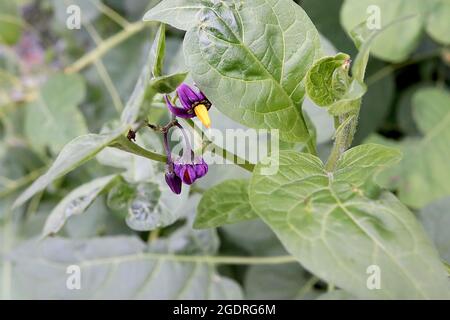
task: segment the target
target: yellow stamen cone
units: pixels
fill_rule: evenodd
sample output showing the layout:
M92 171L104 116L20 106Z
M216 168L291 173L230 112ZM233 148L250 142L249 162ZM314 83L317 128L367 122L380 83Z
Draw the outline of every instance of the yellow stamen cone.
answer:
M211 121L209 116L208 111L205 105L203 104L198 104L194 109L194 111L197 117L203 124L206 128L210 128L211 124Z

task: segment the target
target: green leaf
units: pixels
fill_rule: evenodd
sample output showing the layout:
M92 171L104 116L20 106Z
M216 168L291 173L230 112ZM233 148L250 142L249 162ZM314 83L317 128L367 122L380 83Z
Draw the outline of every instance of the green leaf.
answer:
M246 299L255 300L276 300L309 299L315 298L317 294L313 289L314 284L319 280L312 277L309 273L296 263L291 264L287 264L271 266L251 266L246 273L244 284Z
M308 131L299 106L304 96L303 78L317 53L319 44L317 32L301 8L289 1L281 1L276 6L274 2L260 4L257 11L252 10L254 5L243 4L238 11L222 7L216 11L206 10L202 11L202 17L207 25L190 30L185 37L185 54L194 79L205 92L219 110L231 118L245 125L256 128L273 128L280 129L282 139L292 141L303 141L308 138ZM227 14L237 14L241 20L223 22ZM269 21L274 24L269 33L262 33ZM270 39L281 39L273 44ZM228 34L226 30L233 30ZM229 29L224 29L226 24ZM293 30L303 30L298 32Z
M449 263L450 259L450 234L448 231L448 227L450 224L450 198L448 197L434 202L422 209L419 214L419 218L424 226L425 230L436 246L442 258Z
M309 139L308 128L301 112L301 103L304 97L304 80L306 73L320 52L320 44L318 32L303 10L292 1L257 0L250 2L242 2L238 5L221 2L216 5L207 4L191 18L197 20L195 27L191 27L185 36L184 45L185 58L194 80L218 109L233 120L253 128L279 129L281 138L288 141L304 141Z
M141 117L147 117L146 108L148 105L143 102L151 102L157 93L169 93L175 90L178 85L184 80L187 74L185 73L177 73L170 75L162 76L163 63L165 52L165 28L164 24L161 24L155 37L155 39L149 52L146 64L143 68L139 78L131 96L126 105L122 113L121 118L122 123L126 125L134 125L137 120Z
M136 190L135 197L129 201L126 222L131 229L139 231L148 231L164 227L172 224L182 216L184 207L189 193L188 188L184 187L182 191L181 195L175 195L166 184L162 173L153 179L153 182L141 183L136 186Z
M368 13L369 8L379 8L381 28L386 26L397 20L410 16L417 15L417 17L400 22L381 33L374 42L371 52L377 57L381 59L393 62L400 62L406 59L416 47L421 37L421 33L424 19L423 13L427 10L428 6L427 1L417 0L398 0L394 1L384 0L346 0L343 5L341 11L341 23L349 34L358 25L364 24L364 28L368 29L367 22L373 22L372 12Z
M383 185L389 188L398 187L398 195L400 200L411 207L420 208L429 203L440 198L450 195L450 187L448 169L450 130L450 94L442 89L432 88L420 89L413 97L412 102L413 115L417 125L423 136L422 138L412 138L404 140L399 143L387 141L385 143L402 149L404 154L403 161L397 166L382 174L379 180Z
M150 50L150 59L152 67L152 77L158 77L162 76L163 65L165 53L165 25L161 23L158 30L153 44Z
M5 0L0 2L0 43L8 45L12 45L16 43L20 38L22 32L23 24L18 9L17 5L14 0Z
M180 256L171 253L157 252L152 246L149 251L145 244L136 237L114 237L95 238L87 240L50 238L40 242L31 241L19 247L10 254L13 266L10 281L12 285L11 298L38 299L192 299L242 299L241 288L233 281L218 274L212 264L202 262L202 256ZM72 265L80 266L81 290L68 290L66 283L70 283L67 268Z
M147 116L146 111L149 111L145 107L149 105L144 102L149 101L151 102L157 93L169 93L175 90L178 86L186 77L187 73L180 73L154 78L149 78L150 71L153 67L148 64L144 67L133 92L121 115L121 122L125 125L134 125L141 116L143 118Z
M130 184L124 181L121 181L113 186L109 192L107 196L107 205L114 210L119 210L126 209L130 201L136 197L136 188Z
M208 190L204 193L197 209L197 215L194 224L194 228L202 229L203 228L212 228L227 224L231 224L256 218L257 216L252 209L249 203L248 196L248 180L242 180L228 180Z
M316 61L312 68L308 71L306 78L306 91L311 100L319 106L327 107L331 105L342 97L348 90L350 79L346 70L346 63L349 63L351 57L346 54L340 53L332 57L332 56L321 58L320 60Z
M361 100L367 90L367 88L365 84L355 79L350 84L346 93L341 98L341 99L333 103L329 108L329 113L335 116L343 115L344 114L359 110L361 104Z
M46 221L43 232L44 237L57 233L63 226L67 220L73 216L83 214L99 195L114 184L119 176L114 175L98 178L91 181L76 188L60 201L58 205L51 212Z
M76 74L70 75L60 74L56 74L45 83L41 89L37 100L26 105L25 126L25 133L33 147L40 152L44 152L46 146L50 147L53 153L58 153L67 142L74 138L87 132L86 124L83 116L77 105L81 103L85 95L85 85L82 77Z
M186 31L197 25L199 21L196 17L198 12L207 5L210 5L210 1L200 0L166 0L162 1L146 13L143 18L144 21L159 21L170 25L178 29L184 30Z
M94 157L99 152L123 134L123 129L119 129L114 131L102 134L90 134L78 137L67 144L62 150L52 165L46 173L40 177L17 198L14 204L14 208L20 206L38 192L43 190L55 180L61 177Z
M428 16L426 25L426 29L432 38L438 42L446 45L450 44L450 36L449 32L450 28L450 2L447 0L435 0L430 2L430 7L434 10Z
M402 156L401 152L395 149L375 144L365 144L353 148L344 153L338 161L336 169L334 173L334 181L349 184L355 187L359 188L370 178L386 168L393 166L401 160Z
M282 151L279 156L279 172L275 175L267 176L261 175L261 165L257 166L250 184L249 193L251 204L261 218L272 228L286 248L304 267L321 278L361 298L449 298L450 294L446 274L440 261L413 214L391 194L383 192L378 199L369 199L359 187L386 163L393 162L398 156L397 152L378 146L366 146L362 145L347 152L340 161L336 172L332 173L326 171L322 162L315 156L289 151ZM366 284L368 279L367 268L372 265L380 266L381 273L381 288L377 290L369 290ZM370 157L371 153L377 153L375 157Z

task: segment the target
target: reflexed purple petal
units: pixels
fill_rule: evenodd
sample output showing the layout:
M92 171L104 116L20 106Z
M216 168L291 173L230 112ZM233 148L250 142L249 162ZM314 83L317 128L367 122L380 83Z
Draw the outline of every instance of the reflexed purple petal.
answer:
M178 96L183 106L186 110L190 110L195 103L201 101L201 99L197 94L196 92L191 89L188 85L183 83L177 89Z
M180 194L181 192L182 186L182 182L180 178L173 172L168 172L165 174L165 178L166 182L172 191L176 194Z
M196 115L194 114L189 114L185 109L174 106L170 101L169 97L166 94L165 98L166 104L171 113L181 118L192 118Z
M195 166L196 176L197 174L197 179L203 177L208 171L208 166L204 160L202 159L201 158L201 162L197 164L193 165Z

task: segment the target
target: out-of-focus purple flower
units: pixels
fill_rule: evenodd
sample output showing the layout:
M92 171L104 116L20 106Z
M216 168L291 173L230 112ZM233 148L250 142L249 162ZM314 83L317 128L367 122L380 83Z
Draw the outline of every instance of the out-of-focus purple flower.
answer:
M197 116L202 123L208 128L210 127L211 123L208 113L208 111L211 107L211 103L201 91L196 91L194 90L186 84L182 83L177 89L177 94L181 102L182 107L178 107L171 102L170 97L166 95L165 99L167 106L172 113L176 116L182 118L192 118Z
M40 65L44 63L44 50L40 44L38 38L34 34L30 32L25 32L22 36L19 42L15 47L15 50L21 61L23 65L27 70L31 69L34 65Z

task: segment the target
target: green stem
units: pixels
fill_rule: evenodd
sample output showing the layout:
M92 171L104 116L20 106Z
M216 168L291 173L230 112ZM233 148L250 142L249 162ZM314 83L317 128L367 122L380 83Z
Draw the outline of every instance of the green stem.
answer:
M326 170L330 172L334 171L338 161L343 153L351 146L356 131L359 113L359 106L356 112L350 113L341 117L338 120L335 116L335 123L336 135L334 144L329 157L326 164ZM344 125L344 127L340 126Z
M153 259L171 261L177 262L200 263L230 265L272 265L292 263L296 263L297 261L294 257L290 256L251 257L235 256L211 256L189 255L179 255L159 253L144 253L142 254L136 254L127 256L97 259L89 261L81 262L80 266L84 267L88 266L99 265L113 262L116 263L131 261L138 259Z
M121 136L110 146L141 156L147 158L151 160L162 162L166 162L168 158L164 155L147 150L132 142L128 140L125 136Z
M311 137L310 137L307 142L306 145L306 150L311 154L317 156L318 154L317 150L316 145Z

